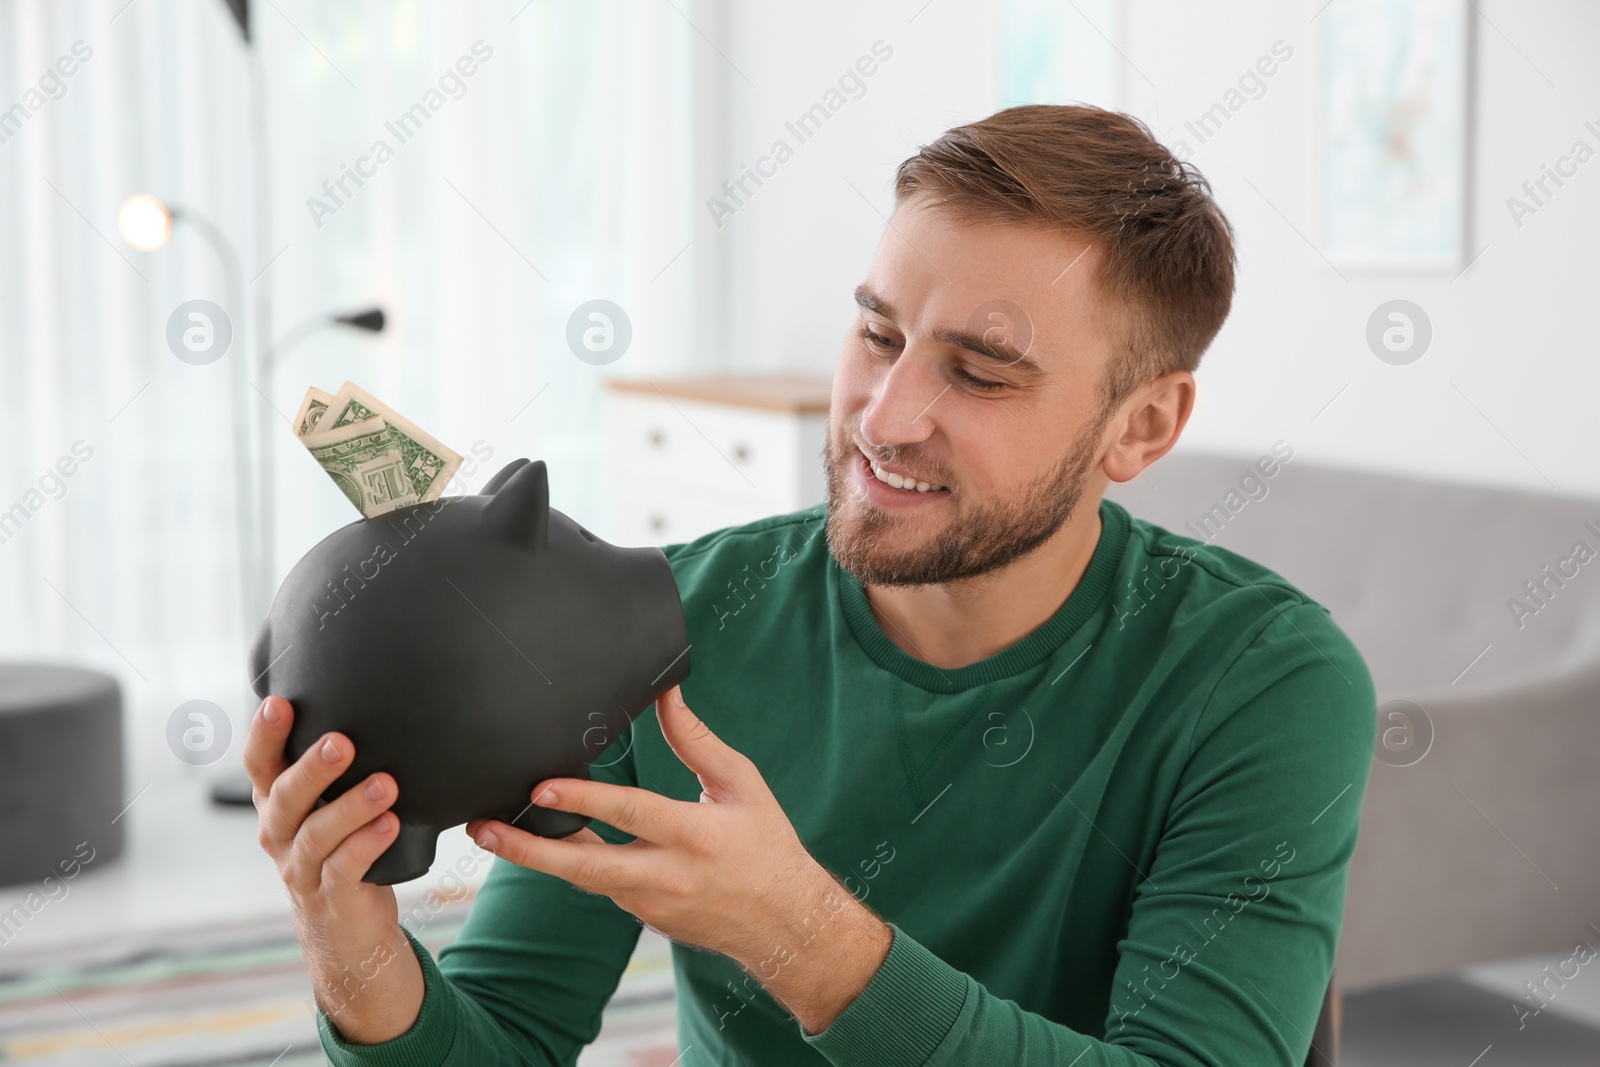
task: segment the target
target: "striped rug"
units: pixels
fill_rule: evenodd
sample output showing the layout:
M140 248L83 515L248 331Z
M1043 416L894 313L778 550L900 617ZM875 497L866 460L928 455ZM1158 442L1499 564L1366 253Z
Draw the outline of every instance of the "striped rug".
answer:
M45 1067L306 1067L327 1063L318 1040L310 983L292 926L280 919L223 928L185 930L153 946L148 939L103 942L42 955L0 954L0 1063ZM580 1067L668 1067L676 1058L674 1001L669 942L647 929L607 1011L601 1036L579 1059ZM445 903L415 936L434 954L458 935L471 899Z

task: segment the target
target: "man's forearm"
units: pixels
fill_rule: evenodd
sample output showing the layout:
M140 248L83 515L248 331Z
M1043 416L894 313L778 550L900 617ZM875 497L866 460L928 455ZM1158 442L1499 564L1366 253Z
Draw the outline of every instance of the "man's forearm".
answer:
M736 960L797 1020L808 1035L822 1032L846 1009L877 972L889 952L893 932L885 922L831 877L817 880L811 908L785 924L785 929L776 931L769 949L753 958Z
M415 1024L426 992L420 964L403 932L396 926L388 943L378 946L354 968L322 958L320 953L306 953L316 1001L345 1040L357 1044L377 1044L402 1035Z

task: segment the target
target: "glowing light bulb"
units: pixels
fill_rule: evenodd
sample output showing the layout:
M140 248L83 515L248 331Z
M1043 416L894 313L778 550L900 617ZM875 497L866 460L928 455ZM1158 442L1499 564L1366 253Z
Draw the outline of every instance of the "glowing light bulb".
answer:
M152 195L140 193L129 197L120 206L117 217L118 232L130 246L143 251L153 251L163 246L171 233L172 214L161 201Z

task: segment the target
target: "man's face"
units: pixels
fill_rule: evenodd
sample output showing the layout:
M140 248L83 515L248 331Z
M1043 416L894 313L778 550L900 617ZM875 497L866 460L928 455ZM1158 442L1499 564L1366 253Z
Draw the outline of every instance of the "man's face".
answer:
M1091 283L1099 255L1080 240L1019 225L968 224L912 198L897 211L857 295L859 314L844 345L833 382L827 442L828 544L839 564L867 585L943 584L994 571L1033 550L1061 528L1090 484L1103 490L1101 438L1111 410L1099 410L1097 390L1113 346ZM1001 359L972 350L1008 346Z

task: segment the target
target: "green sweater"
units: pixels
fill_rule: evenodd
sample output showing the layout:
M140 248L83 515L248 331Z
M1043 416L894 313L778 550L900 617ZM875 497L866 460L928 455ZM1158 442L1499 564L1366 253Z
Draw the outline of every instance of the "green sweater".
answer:
M1174 1067L1301 1067L1331 971L1377 723L1373 686L1361 656L1324 609L1272 572L1228 551L1155 527L1102 500L1100 540L1079 585L1046 623L1007 649L963 668L941 669L906 654L880 631L861 586L838 566L826 548L823 506L718 532L665 549L680 587L693 653L685 701L723 740L755 761L811 853L892 926L893 944L875 978L824 1032L811 1036L730 958L673 945L681 1065L1170 1065ZM610 900L496 859L458 940L433 958L411 937L427 984L420 1016L408 1033L376 1046L349 1045L319 1013L323 1045L335 1065L569 1065L594 1037L641 927ZM603 755L595 776L694 802L700 790L648 712ZM607 841L630 838L597 822Z

